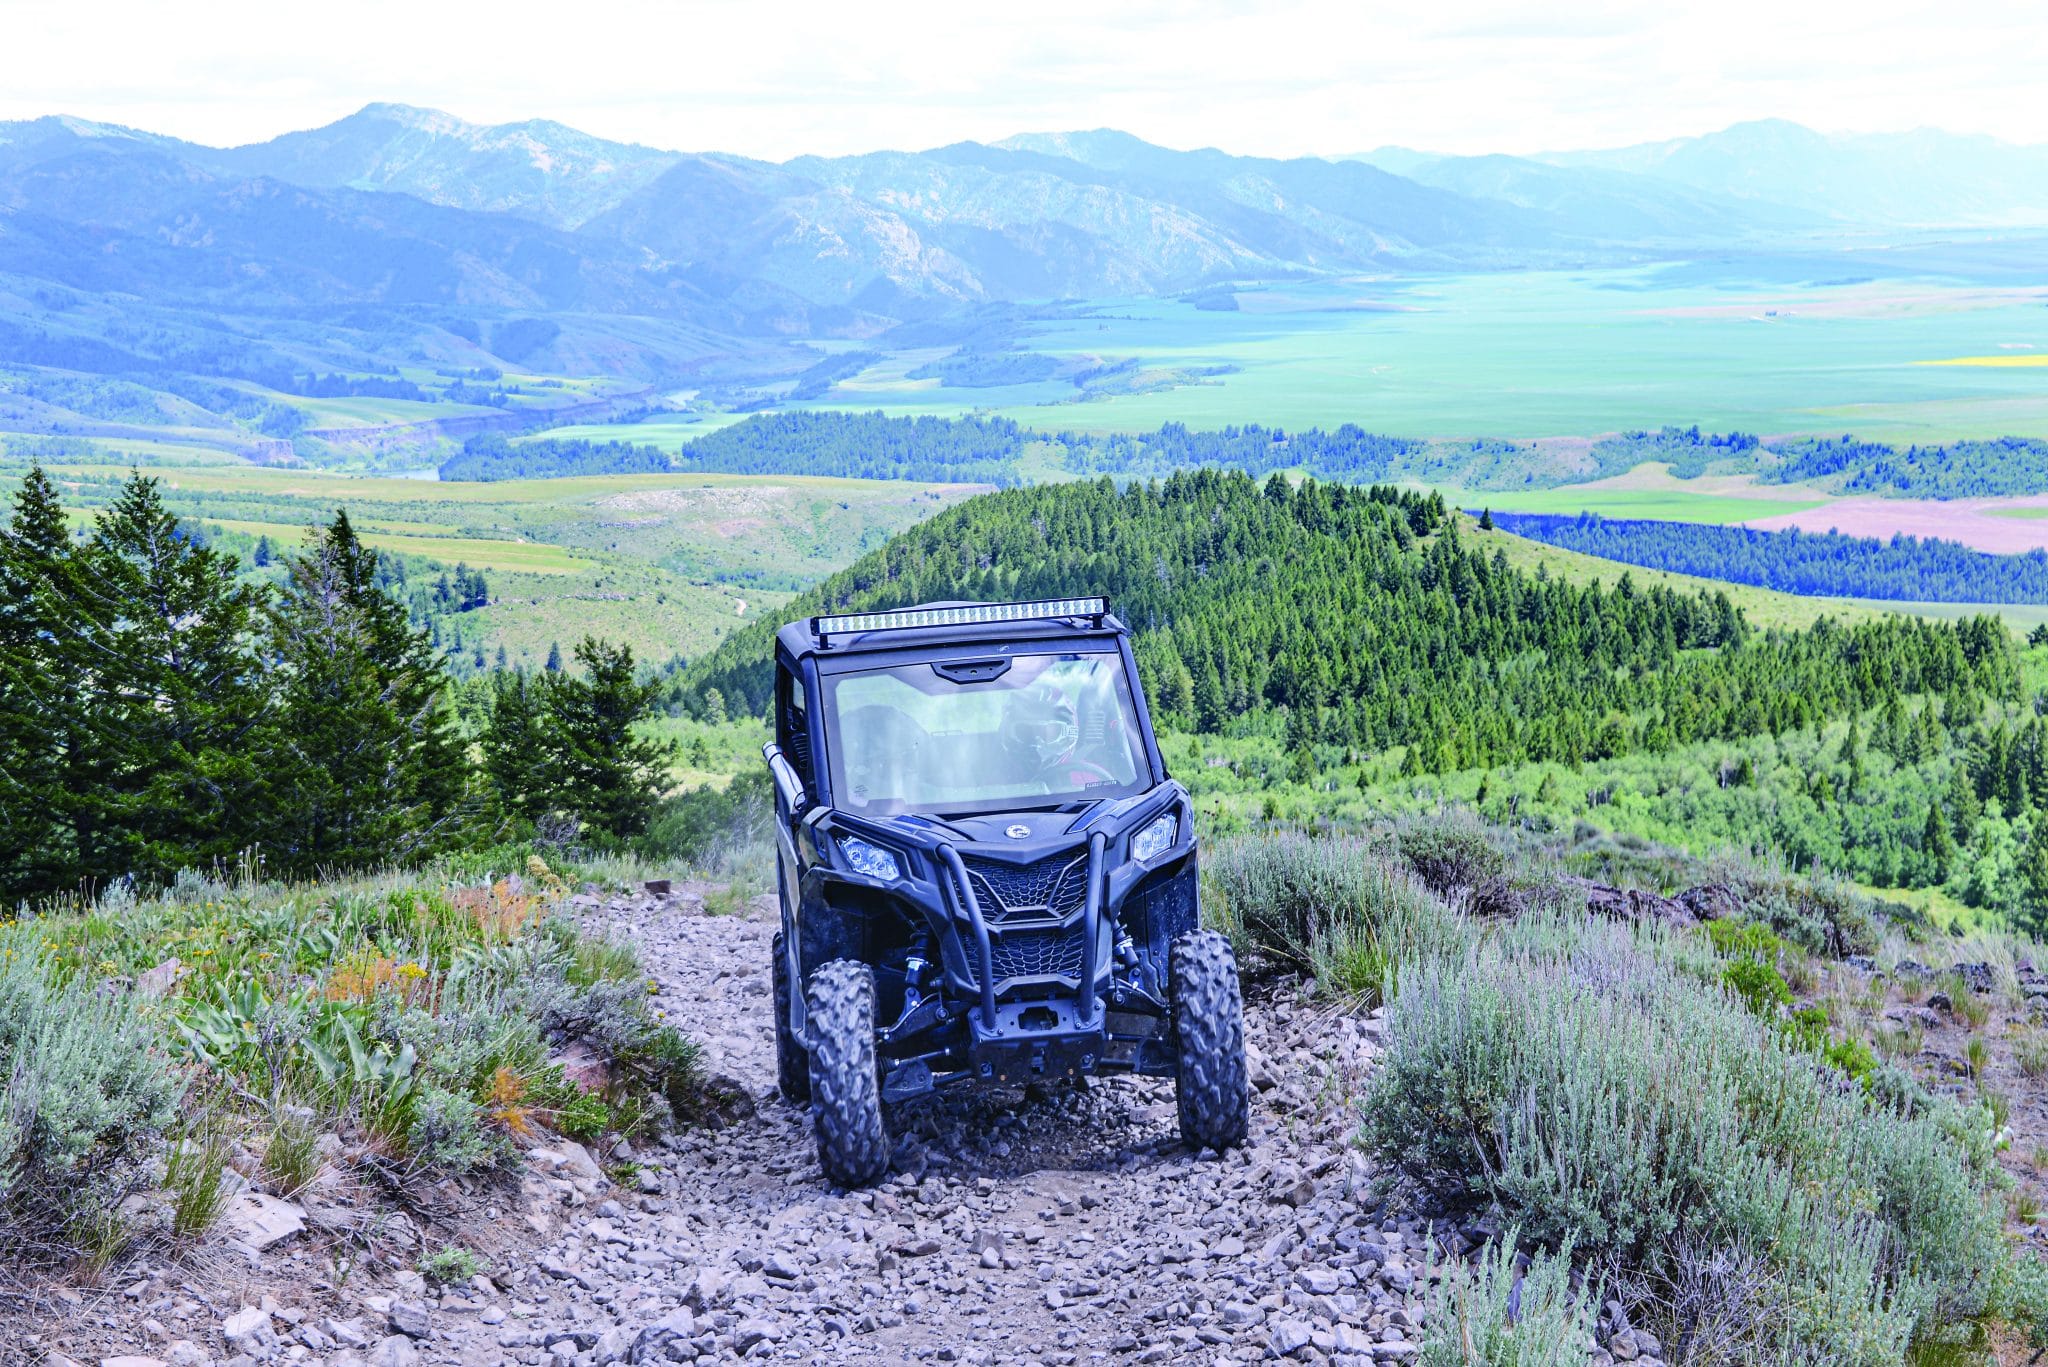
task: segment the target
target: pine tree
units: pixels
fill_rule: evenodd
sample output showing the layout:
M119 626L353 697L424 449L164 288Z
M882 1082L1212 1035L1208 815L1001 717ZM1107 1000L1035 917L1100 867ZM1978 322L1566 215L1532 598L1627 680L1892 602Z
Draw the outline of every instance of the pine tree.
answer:
M257 595L236 579L237 562L189 537L161 499L156 480L137 475L98 519L92 538L79 555L79 570L89 585L88 610L78 615L87 672L83 687L97 782L74 793L97 806L80 825L81 874L102 881L133 872L156 880L190 864L230 859L252 842L255 816L265 808L260 736L266 721L266 686L254 634Z
M650 714L659 686L637 681L631 648L586 637L574 650L583 674L556 674L544 683L549 775L555 803L612 837L623 839L643 831L658 804L675 746L634 734L635 725Z
M545 670L550 674L560 674L563 668L563 664L558 642L551 642L550 649L545 664Z
M1952 771L1950 784L1942 803L1947 819L1951 822L1955 839L1958 845L1967 846L1974 840L1978 823L1982 815L1982 803L1963 766L1959 765Z
M549 773L541 699L542 684L515 672L497 677L481 746L485 771L503 809L532 821L546 814L555 789Z
M1930 804L1922 835L1922 851L1929 864L1929 881L1934 884L1946 883L1949 869L1955 853L1955 844L1942 805L1938 801Z
M339 513L312 548L288 561L288 578L269 624L279 680L279 739L274 762L277 798L273 841L278 861L296 871L368 866L414 856L440 845L451 833L465 782L464 757L444 705L448 677L426 634L411 626L404 605L378 585L378 555L358 541L345 513Z
M2019 929L2037 938L2048 930L2048 820L2035 819L2031 832L2020 852L2018 864L2021 898L2016 917Z
M65 622L77 609L71 540L55 489L38 465L27 472L9 525L0 531L0 903L57 891L76 880L75 845L69 828L68 750L82 723L77 683L80 661L64 647L78 638Z

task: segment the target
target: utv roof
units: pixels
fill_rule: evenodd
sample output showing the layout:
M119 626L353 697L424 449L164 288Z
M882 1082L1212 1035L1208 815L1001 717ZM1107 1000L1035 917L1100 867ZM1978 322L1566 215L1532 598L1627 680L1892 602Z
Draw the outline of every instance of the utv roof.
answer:
M792 656L834 655L917 646L1005 639L1057 640L1077 633L1121 633L1127 628L1110 613L1107 599L1099 595L1049 600L989 603L950 601L877 612L814 616L784 625L777 634L778 645Z

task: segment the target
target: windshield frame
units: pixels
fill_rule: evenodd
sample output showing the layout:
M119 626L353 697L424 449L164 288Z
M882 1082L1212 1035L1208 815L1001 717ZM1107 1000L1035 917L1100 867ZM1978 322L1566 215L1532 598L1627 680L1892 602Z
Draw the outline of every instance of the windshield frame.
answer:
M1124 800L1154 790L1165 778L1165 768L1153 733L1149 710L1125 636L1104 634L1079 637L1057 637L881 651L862 651L838 658L814 657L816 667L812 722L823 759L818 774L831 807L873 820L905 815L975 816L1014 811L1052 810L1102 801ZM1136 773L1130 782L1087 789L924 804L891 800L862 801L854 798L846 781L836 686L845 678L1000 657L1087 656L1108 656L1117 666L1118 702L1135 727L1130 750Z

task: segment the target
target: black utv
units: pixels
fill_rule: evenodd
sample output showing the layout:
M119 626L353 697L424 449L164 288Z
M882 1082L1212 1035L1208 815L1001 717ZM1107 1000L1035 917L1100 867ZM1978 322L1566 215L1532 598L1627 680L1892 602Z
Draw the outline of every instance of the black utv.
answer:
M1197 863L1188 792L1165 772L1124 628L1100 597L1024 603L948 603L790 623L776 637L775 739L764 751L776 785L782 930L774 939L773 972L780 1088L786 1099L811 1102L823 1171L837 1185L864 1186L885 1174L891 1153L883 1108L959 1084L1022 1085L1122 1072L1176 1079L1181 1135L1190 1146L1223 1149L1244 1141L1249 1113L1240 988L1229 941L1199 928Z

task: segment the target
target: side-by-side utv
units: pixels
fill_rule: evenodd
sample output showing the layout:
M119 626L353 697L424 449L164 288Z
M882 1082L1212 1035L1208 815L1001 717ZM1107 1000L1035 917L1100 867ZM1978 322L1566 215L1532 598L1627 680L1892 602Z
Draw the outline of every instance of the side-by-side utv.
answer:
M1166 773L1134 666L1128 632L1100 597L1039 602L931 604L905 610L812 618L785 626L776 638L775 738L764 750L776 784L782 931L774 938L773 971L780 1091L812 1105L822 1167L830 1181L852 1187L880 1179L891 1155L883 1108L959 1084L1019 1085L1122 1072L1176 1079L1181 1133L1190 1146L1224 1149L1244 1141L1249 1113L1240 988L1229 941L1199 928L1197 863L1188 793Z

